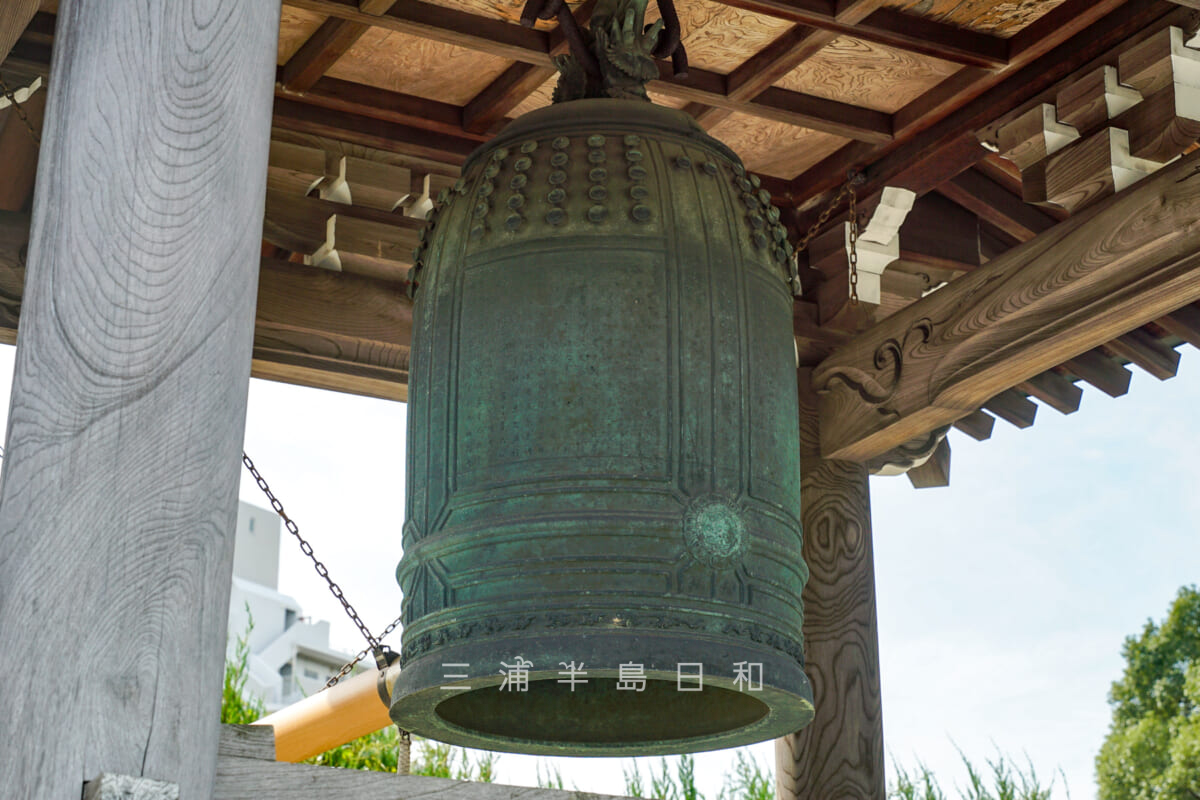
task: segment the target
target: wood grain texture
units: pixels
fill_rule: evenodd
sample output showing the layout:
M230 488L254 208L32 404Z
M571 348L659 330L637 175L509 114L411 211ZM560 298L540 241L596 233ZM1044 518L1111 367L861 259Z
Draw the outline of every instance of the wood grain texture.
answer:
M812 798L838 798L842 800L881 800L885 797L883 737L868 473L863 465L821 458L818 410L811 369L799 369L803 545L802 554L811 574L803 592L805 669L814 689L815 719L799 733L776 740L777 800L808 800Z
M841 348L817 368L816 379L822 395L823 452L832 457L868 459L960 417L1006 389L1200 298L1200 155L1194 152L1114 197L1104 200L907 308Z
M960 69L960 65L843 35L834 40L794 70L776 82L776 86L890 113L896 112Z
M729 73L791 28L792 24L786 20L754 13L732 6L710 0L688 0L677 5L683 43L687 52L689 64L720 73ZM651 4L646 13L646 24L651 24L659 18L657 4Z
M518 23L526 0L426 0L435 5L490 18L499 19L513 23ZM557 20L539 20L535 24L536 29L549 31L557 28ZM582 0L568 0L567 4L573 11L583 4Z
M285 5L282 8L276 60L278 65L283 66L321 26L325 19L325 15Z
M741 156L748 170L789 179L841 147L849 140L834 135L772 121L763 120L738 112L731 115L712 128L710 134L725 143Z
M255 759L275 762L274 730L269 726L244 724L245 725L224 724L221 726L218 750L218 759L227 757Z
M912 13L968 29L1007 37L1011 37L1059 5L1064 0L890 0L888 5Z
M281 72L281 82L286 88L297 91L307 90L340 58L344 55L363 34L370 29L367 25L332 18L326 20L285 63Z
M207 797L214 780L239 466L249 372L279 8L273 4L182 0L149 8L64 0L58 24L36 194L0 497L0 635L0 664L9 678L0 693L8 724L27 733L9 740L0 767L0 783L11 796L78 800L84 780L105 772L177 782L184 797ZM44 629L72 643L73 655L55 667L60 692L39 692L30 659L44 648Z
M6 59L13 46L21 36L25 29L39 9L39 0L11 0L5 3L4 12L0 16L0 63Z
M1078 410L1082 396L1082 388L1053 370L1048 370L1016 385L1017 390L1037 399L1063 414L1070 414Z
M326 73L332 77L462 106L506 70L509 65L505 58L373 26L364 33Z

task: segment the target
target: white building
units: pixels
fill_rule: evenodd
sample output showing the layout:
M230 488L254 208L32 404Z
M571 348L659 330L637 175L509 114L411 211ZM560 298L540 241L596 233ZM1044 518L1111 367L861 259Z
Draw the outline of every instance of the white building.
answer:
M278 591L278 580L281 519L272 511L239 501L234 556L234 567L228 627L227 658L233 658L238 638L243 637L253 621L247 641L249 648L247 691L261 697L270 711L320 691L327 679L354 656L329 648L329 622L306 619L296 600Z

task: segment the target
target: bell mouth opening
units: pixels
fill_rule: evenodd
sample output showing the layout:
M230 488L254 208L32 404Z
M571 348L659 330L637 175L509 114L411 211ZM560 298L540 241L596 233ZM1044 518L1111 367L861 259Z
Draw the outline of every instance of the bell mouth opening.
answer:
M732 732L763 720L770 712L769 706L752 694L706 685L701 688L666 680L647 679L644 690L620 689L616 678L589 678L587 683L567 684L553 678L529 681L527 691L498 691L495 686L457 693L438 703L434 713L448 724L475 734L512 740L539 741L600 747L692 739Z

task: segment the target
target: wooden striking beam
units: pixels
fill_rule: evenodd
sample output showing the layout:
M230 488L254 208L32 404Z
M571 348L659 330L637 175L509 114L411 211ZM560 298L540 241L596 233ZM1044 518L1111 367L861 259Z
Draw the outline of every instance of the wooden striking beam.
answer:
M47 105L23 307L0 489L0 551L6 577L0 607L0 665L7 677L0 691L7 724L28 734L8 739L0 766L0 787L10 797L80 798L85 779L107 772L175 783L183 797L209 797L214 783L238 486L246 407L275 56L281 9L275 4L176 0L144 15L132 5L63 0ZM30 667L45 644L45 629L79 646L55 665L56 678L68 691L43 691L44 673ZM121 98L117 115L107 97Z
M837 350L814 372L821 399L823 451L829 458L867 460L963 416L1014 385L1200 298L1200 153L1193 153L1118 195L1109 198L899 312Z
M802 731L776 740L776 795L779 800L800 800L810 798L854 798L858 800L885 800L883 735L869 486L866 466L821 457L818 403L810 368L799 370L802 520L805 533L801 553L811 572L803 591L804 612L805 670L812 683L816 709L815 719Z

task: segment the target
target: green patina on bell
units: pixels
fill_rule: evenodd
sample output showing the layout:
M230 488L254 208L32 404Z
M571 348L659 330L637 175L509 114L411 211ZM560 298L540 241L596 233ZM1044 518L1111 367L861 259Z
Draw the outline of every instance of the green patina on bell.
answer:
M812 718L811 688L803 671L801 590L809 574L801 556L798 410L787 247L777 213L733 153L683 113L637 100L583 99L528 113L471 156L452 195L439 206L418 258L409 398L406 519L398 578L404 593L403 667L392 696L391 716L402 728L463 747L557 755L652 755L738 746L792 733Z

